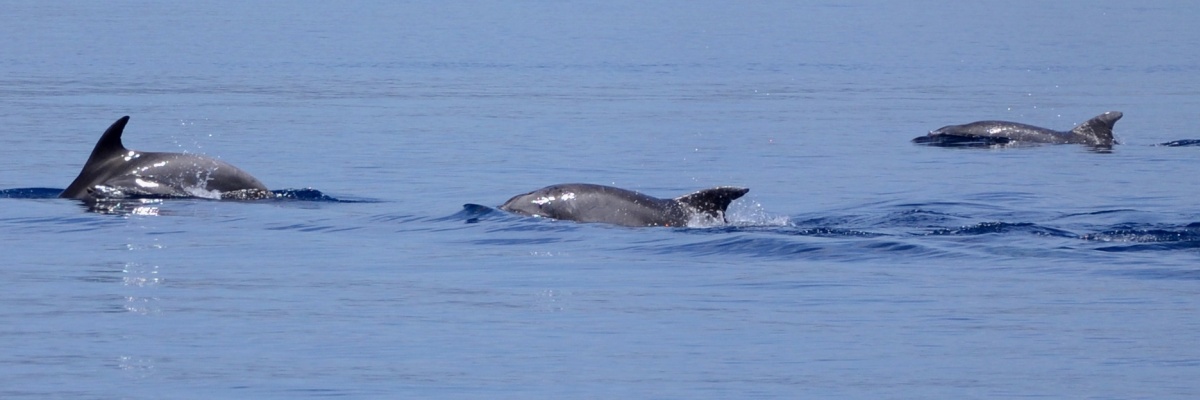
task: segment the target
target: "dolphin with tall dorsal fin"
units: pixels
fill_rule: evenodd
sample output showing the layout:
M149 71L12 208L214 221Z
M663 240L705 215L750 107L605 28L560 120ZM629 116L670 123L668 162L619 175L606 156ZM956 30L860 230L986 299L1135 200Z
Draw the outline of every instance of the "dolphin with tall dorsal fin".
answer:
M181 197L195 197L237 199L256 199L274 196L258 179L238 168L220 160L193 154L158 152L143 152L125 148L122 142L123 131L130 117L124 116L116 121L104 132L78 176L58 197L65 198L84 199L138 197L162 198Z

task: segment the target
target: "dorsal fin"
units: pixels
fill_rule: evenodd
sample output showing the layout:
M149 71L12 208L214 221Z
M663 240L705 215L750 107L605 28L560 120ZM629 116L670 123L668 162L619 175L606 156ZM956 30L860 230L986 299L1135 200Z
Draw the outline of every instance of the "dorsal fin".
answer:
M89 161L96 157L127 150L123 145L121 138L123 131L129 120L130 116L123 116L113 123L103 134L97 143L89 159Z
M103 167L96 165L102 163L113 154L127 151L121 140L122 133L130 117L124 116L115 121L103 134L97 143L87 161L76 178L59 196L65 198L85 198L88 194L88 189L102 180L103 176L96 176L97 171Z
M1095 146L1104 146L1109 147L1114 144L1113 128L1115 124L1124 114L1118 111L1110 111L1099 115L1083 123L1071 130L1073 134L1080 135L1084 137L1088 145Z
M714 218L720 218L723 222L725 212L730 203L746 194L749 190L748 188L732 187L727 186L707 189L699 191L676 198L675 200L690 207L696 211L706 214Z

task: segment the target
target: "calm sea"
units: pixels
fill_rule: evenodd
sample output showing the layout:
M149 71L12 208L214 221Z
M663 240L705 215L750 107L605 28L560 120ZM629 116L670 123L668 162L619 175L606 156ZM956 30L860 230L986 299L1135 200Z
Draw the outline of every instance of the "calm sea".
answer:
M1200 138L1199 3L1183 2L509 2L67 2L12 2L0 16L0 244L0 399L419 398L1194 398L1200 395L1200 147L1155 147L1155 143ZM53 197L73 179L105 127L123 115L131 115L124 142L131 149L201 153L232 162L293 199L246 202L179 200L126 203L103 209ZM721 184L751 188L731 208L728 226L642 229L528 219L463 204L499 205L513 195L563 181L610 184L666 198ZM1012 149L951 149L914 146L908 140L942 126L990 119L1015 121L1062 130L1111 109L1124 112L1111 153L1070 145Z

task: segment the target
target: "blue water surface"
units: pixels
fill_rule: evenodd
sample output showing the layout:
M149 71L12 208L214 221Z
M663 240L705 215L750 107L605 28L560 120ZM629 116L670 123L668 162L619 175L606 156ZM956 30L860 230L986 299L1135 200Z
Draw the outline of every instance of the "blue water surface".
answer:
M1194 398L1200 394L1200 182L1195 174L1200 62L1197 3L1059 2L754 2L428 2L29 2L7 5L0 26L0 116L6 145L0 147L0 336L0 399L312 398ZM259 201L133 199L95 204L55 197L75 177L102 131L123 114L132 116L123 140L130 149L202 153L235 164L274 188L278 198ZM667 198L722 184L749 187L721 226L641 229L525 218L493 209L515 194L562 182L604 183ZM942 126L981 120L1007 120L1064 130L1110 109L1126 114L1114 129L1121 144L1108 152L1070 145L1017 148L955 149L914 146L908 140Z

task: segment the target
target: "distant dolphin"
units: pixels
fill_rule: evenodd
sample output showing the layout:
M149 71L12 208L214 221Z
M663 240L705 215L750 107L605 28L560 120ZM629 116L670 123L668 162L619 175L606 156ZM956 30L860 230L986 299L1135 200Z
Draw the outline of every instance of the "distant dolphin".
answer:
M660 199L629 190L593 184L571 183L554 185L515 196L499 207L503 210L524 215L582 222L596 222L635 227L650 226L683 227L691 221L725 223L725 210L731 202L743 196L750 189L734 187L719 187L703 190L673 199Z
M1178 147L1187 147L1200 146L1200 139L1185 139L1181 140L1177 140L1158 144L1155 146Z
M980 146L1035 143L1070 144L1083 144L1098 148L1111 148L1114 143L1112 130L1114 125L1123 115L1120 111L1110 111L1099 115L1066 132L1047 129L1019 123L1002 121L981 121L960 125L950 125L931 131L928 135L915 138L911 141L920 144L949 147L962 146Z
M135 197L197 197L235 199L254 199L272 197L271 193L258 179L226 162L203 156L182 153L144 152L126 149L122 144L121 136L130 116L124 116L112 124L101 137L79 175L58 197L64 198L83 199Z

